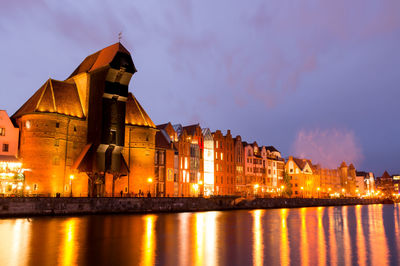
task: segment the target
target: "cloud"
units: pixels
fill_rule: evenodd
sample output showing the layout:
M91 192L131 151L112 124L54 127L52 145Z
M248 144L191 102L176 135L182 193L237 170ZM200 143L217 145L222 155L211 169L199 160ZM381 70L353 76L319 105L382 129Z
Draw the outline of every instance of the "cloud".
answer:
M309 130L303 129L298 132L292 148L294 156L302 158L311 159L314 163L318 163L325 167L336 168L342 161L346 161L348 164L353 163L357 168L357 164L360 164L363 158L362 152L355 135L353 131L342 129L317 129Z

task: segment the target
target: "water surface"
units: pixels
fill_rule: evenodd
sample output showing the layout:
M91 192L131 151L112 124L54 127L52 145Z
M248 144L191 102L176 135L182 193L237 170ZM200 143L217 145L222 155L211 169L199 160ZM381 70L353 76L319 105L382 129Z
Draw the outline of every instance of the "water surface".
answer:
M0 219L0 265L152 265L156 264L169 265L353 265L400 265L399 254L400 250L399 205L368 205L362 206L259 210L137 215L117 215L66 217L41 217L26 219Z

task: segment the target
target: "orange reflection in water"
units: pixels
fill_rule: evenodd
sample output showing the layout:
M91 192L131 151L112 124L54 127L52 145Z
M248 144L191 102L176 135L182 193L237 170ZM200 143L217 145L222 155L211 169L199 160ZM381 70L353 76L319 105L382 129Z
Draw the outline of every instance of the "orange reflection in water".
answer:
M309 249L307 235L306 215L306 208L302 208L300 209L301 221L301 226L300 230L301 240L300 247L301 257L301 261L302 265L309 265Z
M343 229L344 255L344 259L345 265L350 265L351 261L351 245L350 247L351 242L349 234L348 214L348 208L347 206L343 206L342 209L343 225Z
M217 231L216 227L217 223L216 219L218 214L217 212L208 212L204 213L195 213L195 258L194 265L217 265Z
M335 226L336 226L335 219L335 209L334 207L330 207L328 211L329 217L329 240L330 252L330 256L331 264L333 265L337 265L337 246Z
M372 265L388 265L388 246L387 246L385 233L383 225L382 214L382 210L383 206L381 203L376 205L368 205L368 211L370 219L369 220L369 237L370 237L369 241L371 244L370 252L371 250Z
M317 210L318 228L317 232L318 236L318 265L326 265L326 246L324 229L323 224L323 220L324 208L322 207L318 207Z
M15 220L6 220L0 221L1 224L0 229L1 242L0 243L0 261L2 265L26 265L28 260L28 256L30 249L29 243L31 235L31 223L26 219L17 219Z
M204 235L206 231L204 227L205 223L205 218L204 213L196 213L195 216L195 239L196 237L195 244L195 259L194 264L197 265L203 265L204 247Z
M290 265L290 249L288 237L287 218L288 214L288 210L286 209L282 209L280 210L281 222L281 237L280 256L281 260L280 264L283 265Z
M155 265L155 251L156 247L155 232L155 223L157 219L157 215L146 215L145 217L144 215L145 227L145 231L144 231L142 247L141 258L140 265Z
M178 260L179 258L179 264L182 265L188 265L189 263L189 242L190 232L189 221L191 214L189 213L180 213L179 216L179 231L178 235L179 243L179 250L178 248L179 255Z
M77 245L75 237L76 233L76 228L77 218L70 218L63 223L62 228L63 235L62 236L63 241L61 245L60 246L60 250L58 259L58 263L62 265L72 265L76 264L76 251Z
M362 225L362 214L361 216L362 205L357 205L356 208L356 220L357 226L356 224L357 232L357 242L358 260L358 264L362 266L365 265L366 265L366 253L365 248L366 250L365 244L365 240Z
M259 266L264 264L263 251L264 253L263 232L262 223L261 219L265 211L266 210L254 210L256 211L252 211L253 221L253 265Z

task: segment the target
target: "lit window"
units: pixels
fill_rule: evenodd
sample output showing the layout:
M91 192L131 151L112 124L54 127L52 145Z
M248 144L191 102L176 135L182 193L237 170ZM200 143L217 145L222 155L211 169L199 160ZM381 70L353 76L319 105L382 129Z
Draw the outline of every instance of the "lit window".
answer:
M221 160L223 160L223 153L221 153Z
M5 128L0 128L0 136L5 136Z

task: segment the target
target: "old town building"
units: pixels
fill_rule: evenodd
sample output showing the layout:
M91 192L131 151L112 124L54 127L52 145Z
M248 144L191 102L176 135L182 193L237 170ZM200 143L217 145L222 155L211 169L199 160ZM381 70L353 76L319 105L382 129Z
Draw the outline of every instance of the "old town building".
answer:
M24 170L22 167L21 161L18 158L18 152L19 130L18 128L14 126L6 111L0 109L0 194L3 195L16 194L29 193L30 191L30 187L24 185L25 181Z
M205 196L209 196L214 195L214 140L211 132L209 128L203 128L202 131L203 134L204 148L203 156L204 160L204 167L203 165L204 173L204 194Z
M25 167L31 169L26 174L26 183L31 186L34 193L45 195L84 196L88 195L93 196L112 195L115 191L122 194L137 194L148 189L148 178L154 176L155 135L157 131L154 124L128 88L131 77L136 71L130 54L121 43L116 43L87 57L65 81L50 79L12 116L20 130L20 142L19 153Z
M155 196L165 196L167 197L174 196L174 166L175 150L172 142L169 136L164 129L160 129L156 134L156 142L155 165L155 169L154 180L150 180L154 181L155 191Z
M233 141L234 141L234 156L235 178L235 194L238 195L242 196L246 196L246 182L244 170L245 165L245 161L244 148L242 142L241 136L236 136Z

